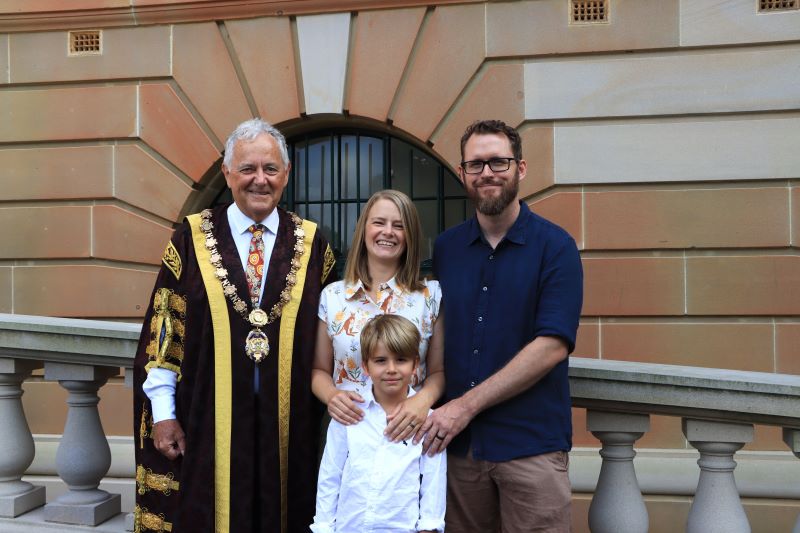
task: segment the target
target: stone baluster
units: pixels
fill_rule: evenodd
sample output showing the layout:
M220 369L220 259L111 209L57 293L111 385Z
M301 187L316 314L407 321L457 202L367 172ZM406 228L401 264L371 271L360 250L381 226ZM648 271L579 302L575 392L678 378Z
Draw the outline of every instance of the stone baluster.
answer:
M736 466L733 456L745 444L752 441L754 434L753 425L710 421L686 418L682 420L683 432L690 444L700 452L698 463L701 469L698 484L688 517L686 533L749 533L751 529L736 486L733 472Z
M783 440L789 447L796 457L800 458L800 429L784 428L783 431ZM799 515L793 529L793 533L800 533L800 515Z
M61 363L45 362L45 379L58 381L69 393L67 401L69 408L63 434L56 455L56 466L59 476L67 485L69 490L54 501L45 506L45 521L95 526L121 512L121 498L119 494L111 494L98 488L100 481L108 471L111 463L111 452L101 424L97 407L99 400L97 390L105 384L108 378L118 374L119 368Z
M21 480L22 475L31 464L35 456L34 441L23 410L21 399L23 393L21 385L34 369L43 366L40 362L8 358L0 358L0 419L4 423L0 435L0 517L13 518L45 504L45 488Z
M632 446L650 427L649 414L626 414L587 410L587 429L603 443L600 453L603 460L596 488L589 510L589 526L592 533L647 533L649 525L649 518L636 477L633 460L636 454Z

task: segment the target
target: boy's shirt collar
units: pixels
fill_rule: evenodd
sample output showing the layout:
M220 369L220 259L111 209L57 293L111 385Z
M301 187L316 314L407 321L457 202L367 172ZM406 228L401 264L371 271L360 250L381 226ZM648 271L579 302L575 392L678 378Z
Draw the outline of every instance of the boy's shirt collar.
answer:
M372 405L380 406L374 396L372 387L372 383L370 380L364 390L360 392L361 396L365 399L365 404L368 408ZM413 396L417 393L409 383L409 389L407 399Z

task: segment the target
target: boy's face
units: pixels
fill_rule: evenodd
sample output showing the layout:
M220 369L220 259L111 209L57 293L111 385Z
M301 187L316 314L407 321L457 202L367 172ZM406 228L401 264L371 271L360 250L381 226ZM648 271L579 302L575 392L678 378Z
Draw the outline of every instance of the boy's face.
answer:
M368 361L364 361L364 370L372 380L375 394L383 396L392 396L402 393L404 397L417 366L417 359L402 355L395 354L388 350L380 340L376 345L374 352Z

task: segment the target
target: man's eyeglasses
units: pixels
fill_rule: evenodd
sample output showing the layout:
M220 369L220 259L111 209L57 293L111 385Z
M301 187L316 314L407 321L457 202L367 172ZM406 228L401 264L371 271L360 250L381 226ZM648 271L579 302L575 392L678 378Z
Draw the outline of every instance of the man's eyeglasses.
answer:
M492 158L488 160L478 160L462 161L461 166L466 173L471 174L479 174L483 172L484 167L488 164L489 168L494 172L502 172L508 170L512 161L517 161L517 159L512 157L507 157L503 158Z

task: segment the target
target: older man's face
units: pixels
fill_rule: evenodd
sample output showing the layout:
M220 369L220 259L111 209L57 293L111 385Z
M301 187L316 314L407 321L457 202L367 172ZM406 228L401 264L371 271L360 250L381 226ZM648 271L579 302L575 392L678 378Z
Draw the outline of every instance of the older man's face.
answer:
M287 184L290 166L283 163L278 143L271 135L263 134L250 141L241 140L235 143L230 169L223 164L222 168L227 184L232 192L235 203L243 213L256 222L262 222L272 211L278 203Z

